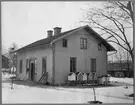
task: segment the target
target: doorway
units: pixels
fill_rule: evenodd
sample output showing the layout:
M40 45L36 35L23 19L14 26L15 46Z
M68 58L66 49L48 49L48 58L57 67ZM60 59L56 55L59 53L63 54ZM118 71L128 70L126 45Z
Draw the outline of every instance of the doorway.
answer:
M34 63L31 63L31 80L34 81Z
M35 81L36 69L36 59L29 59L27 63L28 67L27 67L29 70L29 77L28 77L30 81Z

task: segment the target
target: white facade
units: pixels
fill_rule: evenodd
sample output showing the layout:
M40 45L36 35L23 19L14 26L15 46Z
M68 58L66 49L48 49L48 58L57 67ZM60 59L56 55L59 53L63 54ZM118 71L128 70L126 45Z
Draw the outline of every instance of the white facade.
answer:
M67 48L63 48L62 45L62 40L57 41L55 44L55 82L56 84L68 82L67 81L68 76L67 76L70 72L70 57L76 57L77 61L77 71L84 73L90 73L91 71L91 58L95 58L96 60L96 70L99 76L107 74L107 50L105 46L103 45L102 44L102 49L100 52L98 49L98 45L99 41L97 40L91 35L85 31L83 30L81 30L77 32L70 35L66 37L68 41L68 45ZM82 37L87 38L87 50L84 50L80 49L80 38Z
M70 57L76 57L77 63L76 65L77 71L84 73L90 73L91 71L91 58L95 58L96 60L96 71L98 75L99 76L107 74L107 50L105 46L103 45L102 44L102 49L100 52L98 49L98 45L100 42L101 41L95 38L83 29L64 37L65 38L68 40L67 47L64 48L62 45L62 39L59 40L55 42L54 43L55 46L53 46L55 50L54 49L54 53L51 48L51 47L44 48L46 47L33 48L25 51L19 52L18 51L17 58L17 77L20 79L25 80L27 79L26 72L26 59L32 57L36 58L37 60L37 73L34 77L35 81L37 82L40 78L42 74L42 57L47 57L47 71L49 75L48 76L48 82L53 83L53 77L54 79L54 83L56 84L60 84L67 83L68 81L68 75L70 72ZM80 49L80 38L87 38L87 48L86 50ZM20 67L19 66L19 62L21 59L23 60L22 73L19 72Z

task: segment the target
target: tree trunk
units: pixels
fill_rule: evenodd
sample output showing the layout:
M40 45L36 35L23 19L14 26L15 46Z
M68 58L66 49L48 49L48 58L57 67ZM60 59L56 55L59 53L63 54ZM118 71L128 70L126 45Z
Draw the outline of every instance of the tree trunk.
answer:
M96 97L94 85L93 87L94 97L94 101L96 101Z
M132 61L131 66L131 68L132 66L131 71L133 71L133 77L134 75L134 55L132 51L130 53Z

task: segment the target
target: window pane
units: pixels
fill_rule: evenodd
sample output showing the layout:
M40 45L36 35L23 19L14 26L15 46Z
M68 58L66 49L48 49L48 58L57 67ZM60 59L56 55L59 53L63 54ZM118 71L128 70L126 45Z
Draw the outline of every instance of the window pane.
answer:
M63 39L62 41L63 47L67 47L67 39Z
M46 63L46 59L48 58L42 58L42 74L46 72L46 65L47 67Z
M101 50L102 49L102 45L100 44L98 44L98 50Z
M80 41L80 48L83 49L87 49L87 39L85 38L81 38Z
M81 37L80 42L82 45L83 43L83 39Z
M34 62L35 66L35 73L37 73L37 62L36 58Z

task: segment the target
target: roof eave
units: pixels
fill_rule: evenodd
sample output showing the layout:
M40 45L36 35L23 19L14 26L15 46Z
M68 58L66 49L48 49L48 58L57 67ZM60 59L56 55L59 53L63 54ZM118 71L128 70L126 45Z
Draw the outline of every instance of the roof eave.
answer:
M49 44L41 45L28 48L24 48L24 47L17 50L12 53L18 52L25 51L33 48L42 47L50 46L50 42Z
M86 28L87 28L91 31L97 36L94 37L98 37L99 35L99 39L102 41L104 41L102 42L106 45L107 51L118 51L104 39L96 32L91 28L87 25Z

